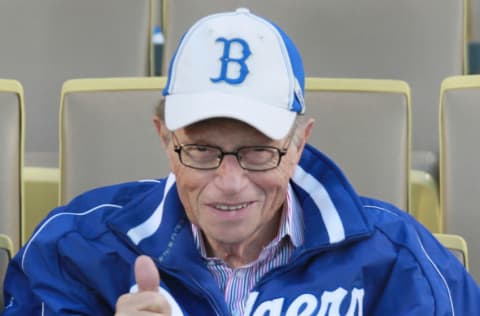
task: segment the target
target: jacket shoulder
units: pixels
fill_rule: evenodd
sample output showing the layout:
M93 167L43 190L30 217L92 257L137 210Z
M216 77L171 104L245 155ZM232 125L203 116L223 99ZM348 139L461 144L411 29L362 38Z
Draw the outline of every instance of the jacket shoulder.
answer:
M164 179L157 180L153 179L149 180L144 180L127 182L106 186L94 188L83 193L77 196L59 209L69 209L73 210L79 207L83 208L96 205L107 203L122 205L124 205L130 201L142 195L165 182Z
M34 239L38 242L48 243L57 240L62 236L73 231L84 231L91 235L98 234L105 229L105 221L116 212L121 212L122 208L126 205L140 199L149 192L164 185L165 180L144 180L124 183L101 187L93 189L79 195L66 204L58 207L51 211L38 225L32 235L30 242Z

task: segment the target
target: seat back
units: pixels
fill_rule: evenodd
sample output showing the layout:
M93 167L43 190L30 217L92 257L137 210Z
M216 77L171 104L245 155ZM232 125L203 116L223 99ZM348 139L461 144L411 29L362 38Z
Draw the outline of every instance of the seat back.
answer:
M402 81L355 79L337 79L307 78L305 95L307 115L314 117L316 121L309 142L332 158L344 171L360 194L379 198L390 202L405 210L409 210L410 128L410 93L408 85Z
M143 76L149 74L151 15L151 0L61 0L44 0L40 1L22 0L0 1L0 41L2 49L0 62L1 76L18 79L25 88L26 120L27 120L25 144L27 166L58 167L58 120L52 118L57 118L60 90L63 83L67 79L92 77Z
M445 219L445 232L463 236L471 248L469 254L472 263L471 272L478 282L480 282L480 249L478 245L480 234L478 227L480 220L480 212L478 208L478 183L480 183L480 148L477 143L480 132L480 76L458 76L445 79L442 85L440 103L440 203Z
M465 240L462 236L458 235L441 233L436 233L435 236L446 248L450 250L459 261L465 266L466 270L469 270L469 264L468 249L467 244Z
M23 196L22 183L23 141L23 89L21 85L18 81L10 80L0 80L0 146L1 150L0 161L0 275L0 312L3 308L3 281L8 261L21 244L21 222L23 219Z
M163 88L166 82L165 78L124 78L80 79L68 81L63 85L60 115L60 156L60 203L64 203L86 190L96 187L116 183L147 178L159 178L167 175L169 168L153 123L154 110L161 98Z
M12 80L0 80L0 146L1 150L0 163L0 234L6 234L12 239L15 251L19 248L21 242L20 238L21 234L22 208L23 201L22 178L21 170L23 162L23 90L22 86L18 81Z
M430 174L419 170L411 170L410 173L411 201L411 214L431 232L434 233L439 233L443 232L443 216L441 213L439 202L438 184Z
M164 60L169 61L183 32L197 19L207 14L246 6L254 12L264 16L278 23L291 37L296 43L303 57L307 76L316 77L361 78L396 79L407 81L411 85L412 103L412 146L415 151L435 152L435 159L438 153L437 117L438 109L438 90L442 80L447 76L463 73L465 64L466 0L457 1L415 0L398 1L392 0L304 0L300 3L289 0L277 0L249 1L241 0L213 1L164 0L164 15L165 45ZM418 154L420 162L424 157ZM163 67L163 71L167 71L169 67Z

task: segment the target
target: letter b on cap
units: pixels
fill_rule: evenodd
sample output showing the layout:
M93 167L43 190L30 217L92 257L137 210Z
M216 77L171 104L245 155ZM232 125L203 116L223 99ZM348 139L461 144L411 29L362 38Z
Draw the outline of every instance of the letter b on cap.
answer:
M244 40L240 38L227 39L223 37L216 39L216 42L220 42L223 43L223 55L220 57L221 67L219 76L216 78L209 78L213 83L217 83L221 81L225 81L226 83L234 85L242 83L245 79L249 72L248 67L246 63L246 59L251 55L251 52L248 43ZM237 58L231 56L231 43L237 44L241 46L241 57ZM228 67L232 63L238 64L239 68L238 75L235 77L229 77Z

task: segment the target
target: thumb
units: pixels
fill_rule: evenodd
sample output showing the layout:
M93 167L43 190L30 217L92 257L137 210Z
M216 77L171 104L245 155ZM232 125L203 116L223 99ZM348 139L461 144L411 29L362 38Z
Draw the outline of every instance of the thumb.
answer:
M153 261L149 256L141 255L136 259L134 267L135 279L138 286L138 291L153 291L157 293L160 282L160 277L159 272Z

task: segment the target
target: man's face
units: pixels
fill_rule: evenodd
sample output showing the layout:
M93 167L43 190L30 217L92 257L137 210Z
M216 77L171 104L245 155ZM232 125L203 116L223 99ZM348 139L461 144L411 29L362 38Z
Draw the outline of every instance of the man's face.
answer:
M287 186L300 156L303 145L290 144L286 155L282 157L280 164L277 168L266 171L248 171L241 168L235 156L227 154L218 168L213 170L198 170L182 165L177 155L173 150L172 140L168 146L167 150L172 170L176 176L177 186L180 198L190 221L198 226L204 233L209 243L217 243L234 246L239 246L252 240L257 239L269 241L277 231L281 208L286 198ZM190 126L176 131L175 136L181 144L197 144L218 146L224 151L236 151L239 147L250 146L274 146L282 149L287 144L288 139L277 141L271 140L255 129L239 121L228 119L213 119Z

